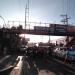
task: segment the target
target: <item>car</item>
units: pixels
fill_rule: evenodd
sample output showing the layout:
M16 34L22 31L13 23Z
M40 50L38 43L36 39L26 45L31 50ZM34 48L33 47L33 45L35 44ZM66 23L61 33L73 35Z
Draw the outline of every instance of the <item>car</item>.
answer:
M66 60L70 60L71 61L75 60L75 50L71 49L65 51L65 56Z
M69 48L65 48L61 47L63 48L60 47L58 48L56 48L53 52L54 56L58 57L62 59L62 58L66 60L73 61L75 60L75 49Z

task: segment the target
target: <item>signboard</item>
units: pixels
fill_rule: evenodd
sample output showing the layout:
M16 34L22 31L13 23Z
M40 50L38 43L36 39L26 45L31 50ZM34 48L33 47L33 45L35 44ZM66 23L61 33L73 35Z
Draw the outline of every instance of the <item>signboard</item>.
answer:
M49 31L49 27L44 27L38 26L34 26L34 30L41 31Z
M51 26L47 27L36 26L35 25L34 30L38 31L42 31L41 32L43 31L44 32L52 33L50 34L59 33L60 34L68 32L67 31L67 25L55 24L51 24L49 25Z
M55 30L56 32L60 32L65 33L67 30L67 25L63 25L55 24Z

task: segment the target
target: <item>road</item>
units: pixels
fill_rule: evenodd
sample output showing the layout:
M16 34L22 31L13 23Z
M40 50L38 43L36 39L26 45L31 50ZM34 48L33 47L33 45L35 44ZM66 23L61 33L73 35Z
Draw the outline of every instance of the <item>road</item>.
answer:
M41 57L29 56L31 57L29 57L25 55L23 56L17 56L21 59L19 61L13 69L8 69L7 71L3 71L5 72L4 75L75 75L75 73L73 73L69 70L67 69L69 68L67 68L61 64L53 60L53 58L49 58L43 57L45 58Z
M24 57L23 60L24 62L23 63L22 72L21 70L21 75L75 75L75 74L73 74L66 69L68 68L66 68L62 65L52 60L52 57L51 59L43 58L45 59L41 58L34 58L36 57L30 58L32 57L28 58Z

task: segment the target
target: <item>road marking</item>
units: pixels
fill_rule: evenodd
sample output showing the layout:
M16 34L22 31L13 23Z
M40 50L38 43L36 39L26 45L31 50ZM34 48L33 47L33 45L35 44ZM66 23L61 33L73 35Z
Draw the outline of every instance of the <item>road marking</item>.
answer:
M40 70L38 74L39 75L56 75L56 74L47 70Z
M13 67L15 68L11 71L10 75L21 75L22 66L23 62L22 59L23 57L22 56L18 56L19 59L20 57L20 60L16 66L17 67Z

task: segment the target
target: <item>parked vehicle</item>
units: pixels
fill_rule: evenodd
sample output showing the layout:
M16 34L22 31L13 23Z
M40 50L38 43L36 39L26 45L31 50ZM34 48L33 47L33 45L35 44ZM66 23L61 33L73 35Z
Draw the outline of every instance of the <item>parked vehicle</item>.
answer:
M53 55L62 59L63 57L63 59L72 61L75 60L75 49L65 48L61 47L63 48L59 47L61 48L57 48L53 51Z
M72 60L71 61L75 60L75 50L71 49L67 50L66 49L64 56L65 54L65 58L68 60Z

